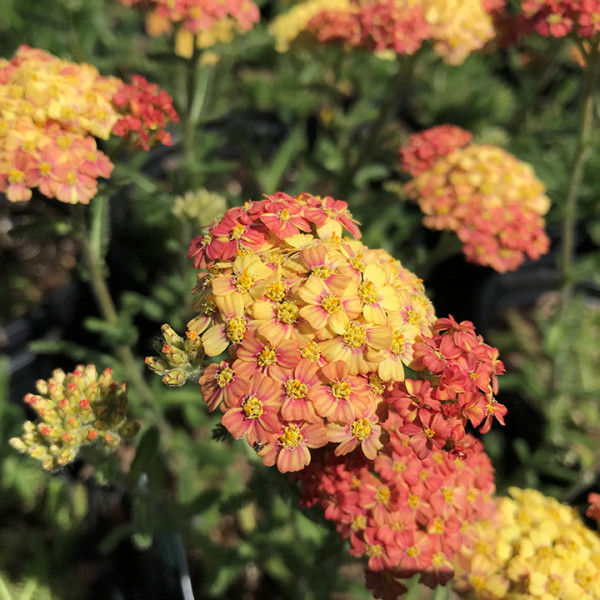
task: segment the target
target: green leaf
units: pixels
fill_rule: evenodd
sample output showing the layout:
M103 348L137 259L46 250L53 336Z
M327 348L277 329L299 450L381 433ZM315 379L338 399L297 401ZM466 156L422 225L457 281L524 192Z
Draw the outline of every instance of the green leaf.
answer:
M372 180L383 179L389 178L390 170L386 165L380 164L372 164L361 168L361 169L354 174L353 181L355 186L360 189L364 187L366 183Z

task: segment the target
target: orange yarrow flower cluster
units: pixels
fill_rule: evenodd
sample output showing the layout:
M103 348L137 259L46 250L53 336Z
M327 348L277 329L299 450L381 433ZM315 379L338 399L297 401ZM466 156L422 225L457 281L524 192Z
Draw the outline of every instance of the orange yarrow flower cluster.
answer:
M165 124L157 121L155 108L122 101L123 92L130 89L117 78L100 76L97 70L90 65L69 63L43 51L22 46L10 61L0 59L0 192L13 202L30 200L34 187L44 195L68 203L88 203L97 192L97 179L110 177L113 165L107 156L97 148L96 138L107 140L121 116L131 114L140 120L140 130L152 129L157 141L169 142L155 129ZM167 104L164 96L160 95L161 107ZM147 96L140 96L139 101L147 100Z
M168 123L180 121L178 115L174 109L172 99L168 93L155 84L150 83L142 76L134 75L130 84L123 83L112 98L113 103L123 115L115 124L112 131L115 135L125 138L127 147L134 150L139 149L148 150L157 144L172 145L172 136L165 129Z
M412 363L412 343L431 333L433 308L423 291L423 284L385 251L369 249L358 240L361 234L345 202L306 194L294 197L278 193L230 210L204 234L192 240L189 255L197 268L208 269L199 275L197 288L199 315L188 324L188 329L200 335L206 356L218 356L228 349L231 358L208 366L199 381L204 397L211 411L219 407L223 413L222 424L238 439L245 437L269 466L276 464L281 472L300 470L311 461L310 450L333 442L339 456L358 448L372 460L382 446L384 433L379 420L386 405L382 395L392 382L404 379L404 366ZM341 237L345 230L357 239Z
M456 127L440 126L412 136L400 153L402 162L415 177L404 187L408 197L417 202L425 214L424 225L433 229L455 231L463 245L463 252L470 262L491 267L500 272L516 269L525 259L525 254L535 260L549 250L549 239L545 233L543 216L547 213L550 203L544 192L544 186L535 176L531 167L502 149L493 146L469 144L468 131L461 137Z
M350 554L367 557L366 582L376 597L390 600L400 597L407 590L401 581L419 573L421 582L430 587L446 584L453 576L451 561L463 547L471 545L469 525L490 516L495 506L491 498L494 491L493 469L481 443L470 436L464 441L473 448L464 461L454 461L451 456L438 450L422 460L413 453L401 431L402 419L392 411L385 425L392 438L373 462L360 455L338 458L330 452L319 455L309 467L294 477L301 482L303 504L310 506L317 504L323 509L326 518L333 521L340 535L350 540Z
M399 431L408 436L408 443L419 458L426 458L432 451L443 449L460 458L464 458L470 447L466 443L465 427L469 424L475 427L480 426L480 433L488 433L494 418L504 425L506 407L494 399L498 389L497 376L504 372L504 367L498 356L498 350L484 342L482 337L476 334L473 324L468 321L458 323L451 317L437 320L433 327L433 334L414 344L413 368L417 369L425 379L421 380L406 379L402 382L396 383L386 397L403 422Z
M433 40L435 51L449 64L461 64L471 52L479 49L496 35L491 14L504 7L504 0L468 0L458 3L449 3L443 0L338 0L331 5L320 0L307 0L292 8L288 13L277 17L270 28L277 39L277 47L284 51L301 32L306 31L322 42L342 42L351 46L365 48L371 51L391 50L399 54L414 54L426 39Z
M156 36L168 33L172 30L174 25L179 25L186 31L194 35L210 30L232 20L240 30L249 30L260 20L260 14L257 5L250 0L118 0L125 6L149 11L146 17L146 29L149 35Z

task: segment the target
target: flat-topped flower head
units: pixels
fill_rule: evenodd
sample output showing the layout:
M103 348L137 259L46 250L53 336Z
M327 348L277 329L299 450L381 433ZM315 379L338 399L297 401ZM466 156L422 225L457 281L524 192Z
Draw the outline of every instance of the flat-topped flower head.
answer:
M307 34L319 42L340 43L369 50L375 52L392 51L398 54L415 54L425 40L433 40L435 52L450 64L461 64L471 52L480 49L495 36L493 13L504 7L504 0L468 0L456 3L438 0L339 0L324 2L320 0L304 0L271 22L270 30L276 39L276 49L286 52L295 39Z
M224 27L230 32L232 28L242 31L251 29L259 20L260 16L258 6L250 0L229 0L225 2L221 0L118 0L125 6L147 10L146 21L146 29L149 35L156 36L170 32L175 25L196 36L213 33L219 40L219 29ZM211 44L203 43L203 47Z
M108 452L114 452L122 440L134 436L140 425L127 419L127 384L113 381L111 368L98 375L95 365L80 366L70 373L57 369L48 381L40 380L36 383L38 394L26 394L25 401L37 414L39 418L36 422L28 421L24 424L24 434L20 437L11 439L10 443L15 449L40 461L45 470L57 470L75 460L82 447L92 445L100 446Z
M103 77L91 65L70 63L43 51L22 46L10 61L0 59L0 191L12 202L28 201L35 189L47 197L71 204L80 203L87 204L98 193L98 178L109 178L113 168L111 161L97 146L96 138L108 139L111 133L126 136L130 149L147 148L155 143L170 143L170 137L163 129L169 121L177 120L170 97L140 77L133 77L134 84L130 86L114 77Z
M544 216L549 209L550 201L544 193L544 186L534 175L532 168L501 148L467 143L468 135L461 136L457 128L447 129L435 128L428 132L416 134L401 151L402 160L408 170L416 175L405 187L408 197L417 202L425 215L423 222L425 226L433 229L454 231L463 244L463 252L470 262L491 267L500 272L516 269L527 257L536 259L549 250L549 240L544 231ZM458 144L452 152L450 144Z
M538 490L509 488L510 497L496 498L494 513L472 524L471 545L462 547L458 555L451 560L455 569L455 590L463 597L491 600L513 597L535 600L548 600L556 598L600 598L600 536L586 527L574 509L542 494Z

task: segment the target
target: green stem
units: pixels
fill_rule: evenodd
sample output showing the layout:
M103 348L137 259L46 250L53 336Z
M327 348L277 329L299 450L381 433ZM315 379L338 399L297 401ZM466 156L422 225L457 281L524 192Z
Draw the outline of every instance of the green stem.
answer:
M84 261L87 268L92 289L97 301L101 314L109 325L118 326L119 319L117 311L104 276L105 265L103 259L94 250L90 240L90 234L84 207L79 204L74 207L76 230L78 234L78 241L81 247ZM122 362L129 377L144 403L153 406L153 398L152 393L140 370L130 347L121 343L115 349L118 358Z
M376 119L370 127L366 139L362 142L356 161L346 161L346 167L341 174L338 190L338 197L345 199L352 186L353 178L373 152L384 128L392 117L400 96L400 91L404 87L409 76L413 60L413 56L398 55L397 60L397 70L390 80L386 91L381 103L379 113Z
M575 233L577 214L577 201L585 166L590 154L593 129L595 95L594 87L597 74L598 58L598 40L594 38L587 58L582 90L582 101L578 133L566 198L563 210L562 243L560 266L561 292L561 313L563 317L571 306L575 284L573 272L573 268L575 249Z

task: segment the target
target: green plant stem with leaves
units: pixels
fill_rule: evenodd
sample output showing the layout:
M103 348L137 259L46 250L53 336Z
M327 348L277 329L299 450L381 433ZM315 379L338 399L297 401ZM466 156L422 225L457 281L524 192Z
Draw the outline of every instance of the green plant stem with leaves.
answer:
M103 257L102 244L94 241L93 231L97 231L103 226L98 222L108 216L101 209L90 212L89 208L78 204L73 207L74 222L77 239L80 245L85 265L88 271L90 284L98 303L101 314L108 325L116 329L119 325L119 316L108 287L105 277L106 265ZM124 343L119 343L114 349L119 359L123 364L130 379L144 404L153 407L153 395L141 372L130 346ZM105 203L108 211L108 198L98 194L92 202ZM92 217L93 223L88 227L88 211Z
M589 51L578 41L579 48L585 58L586 64L583 76L580 121L569 182L562 216L563 220L562 229L562 245L560 265L561 289L561 305L560 310L563 316L571 306L575 284L573 272L573 268L575 249L575 233L577 214L577 203L585 166L590 155L594 124L594 109L596 101L595 90L599 58L598 44L600 40L597 35L591 42Z
M373 153L385 127L393 116L403 89L406 85L413 67L414 57L410 56L398 55L396 61L396 70L389 80L385 94L381 101L379 112L376 119L370 126L366 138L361 144L359 151L355 160L346 160L346 165L341 175L337 193L340 198L345 199L353 187L353 180L356 173L363 167L365 162Z
M198 171L195 167L196 145L196 134L211 83L213 70L210 65L200 65L199 61L202 51L196 44L196 37L194 37L192 55L186 60L185 69L185 96L181 103L180 111L182 124L181 132L182 138L184 167L186 175L186 181L197 186L201 185L201 181L195 181L195 175Z

